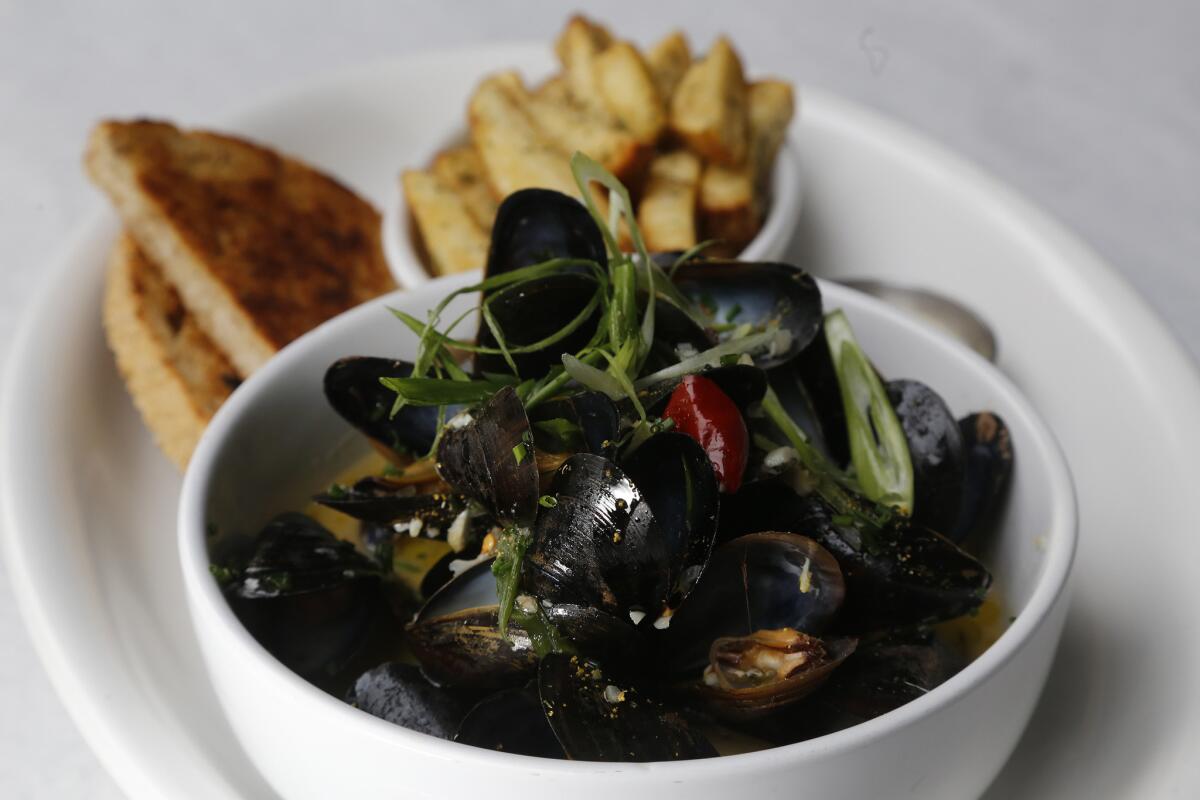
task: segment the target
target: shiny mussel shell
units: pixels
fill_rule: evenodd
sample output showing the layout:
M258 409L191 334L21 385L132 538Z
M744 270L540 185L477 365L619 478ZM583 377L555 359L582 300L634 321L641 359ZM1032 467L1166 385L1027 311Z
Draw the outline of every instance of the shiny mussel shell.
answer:
M768 369L790 361L811 344L822 324L822 304L820 291L814 279L804 271L791 265L765 262L715 261L693 261L681 265L673 274L673 281L682 292L703 309L718 323L757 324L775 321L787 332L787 345L776 352L755 356L757 366Z
M707 456L695 441L681 434L667 433L650 437L622 468L607 459L582 452L565 461L553 485L555 505L540 512L525 559L524 584L534 595L552 602L598 607L619 618L654 619L669 602L681 598L694 582L707 557L716 528L718 490Z
M493 225L487 263L487 276L491 276L558 258L589 260L601 265L607 264L606 248L600 231L583 204L575 198L553 190L532 188L513 192L500 204Z
M539 493L539 476L535 456L533 435L521 401L512 387L504 387L489 399L467 425L444 430L437 452L438 472L455 490L480 503L504 524L531 525L537 512Z
M522 687L499 691L479 702L464 718L453 740L461 743L502 752L549 758L565 758L564 753L545 715L536 688Z
M339 359L328 368L324 377L324 390L328 401L337 413L375 442L403 457L419 457L429 452L438 433L438 407L405 405L394 417L391 413L397 394L381 384L379 379L387 377L409 377L413 366L409 362L382 358L357 356ZM460 406L447 406L447 418L459 410Z
M767 531L739 537L715 549L697 585L672 618L662 637L662 650L670 672L695 677L708 663L712 643L721 637L747 636L761 630L788 628L815 636L821 635L835 618L846 594L842 573L833 556L813 540L796 534Z

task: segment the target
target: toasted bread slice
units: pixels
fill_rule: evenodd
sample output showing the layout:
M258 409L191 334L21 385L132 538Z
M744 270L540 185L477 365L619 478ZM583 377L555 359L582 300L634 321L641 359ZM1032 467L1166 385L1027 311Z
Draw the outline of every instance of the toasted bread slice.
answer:
M719 37L705 58L691 64L680 80L671 99L671 124L674 131L694 151L712 162L737 167L745 161L747 154L748 103L746 86L740 58L727 38Z
M110 254L102 316L107 340L135 404L160 447L181 470L185 467L199 438L214 413L240 381L231 363L199 328L157 266L142 253L128 234L122 234Z
M394 287L380 247L380 217L371 205L331 178L295 160L244 140L207 132L181 130L170 124L150 121L108 122L99 124L89 140L85 161L90 177L108 193L137 244L160 268L200 327L228 357L243 377L253 371L284 345L325 320Z
M697 188L701 172L701 165L698 157L688 151L679 150L658 155L650 164L648 177L637 216L647 249L654 252L686 251L697 244L696 220Z
M483 267L487 259L489 238L472 217L463 198L431 172L409 170L404 172L401 178L404 194L420 235L420 239L433 272L438 275L446 275Z

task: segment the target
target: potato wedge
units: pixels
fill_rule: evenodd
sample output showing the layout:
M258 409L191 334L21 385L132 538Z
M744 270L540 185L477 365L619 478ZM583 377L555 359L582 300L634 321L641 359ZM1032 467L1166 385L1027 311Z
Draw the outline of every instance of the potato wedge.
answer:
M514 94L521 85L520 79L513 73L502 73L483 80L471 97L468 108L468 120L472 142L483 164L485 174L494 196L500 199L519 189L533 187L549 188L576 196L577 188L570 170L568 157L537 130L530 119L522 110Z
M758 231L761 220L761 204L755 189L755 183L752 170L748 166L730 167L720 164L708 163L705 167L700 183L699 200L701 223L705 238L718 239L722 245L718 251L725 255L731 255L739 251Z
M714 163L731 166L743 165L747 156L748 103L747 90L740 60L727 38L720 37L705 58L691 65L680 82L671 101L670 121L672 129L694 151Z
M428 257L429 266L435 274L444 275L482 267L486 262L489 240L486 234L469 213L461 196L430 172L407 171L402 174L402 183L406 199L420 235L420 243Z
M629 42L616 42L597 55L593 62L594 80L602 98L610 113L644 145L651 146L656 142L666 127L667 115L664 103L648 67L640 52Z
M511 89L519 104L547 140L568 156L578 150L583 152L598 162L624 182L632 179L641 160L640 144L630 132L613 124L611 119L575 103L558 88L543 87L532 93L522 86Z
M684 251L697 244L696 213L698 184L701 170L700 158L689 152L680 150L663 154L654 158L649 165L647 181L637 213L637 217L647 249L652 252Z
M786 136L788 127L795 113L794 91L790 83L773 79L754 82L749 86L748 95L749 134L750 144L749 162L754 168L756 182L761 186L765 182L775 158Z
M572 95L578 103L599 112L608 113L597 83L594 62L597 56L611 44L613 38L606 28L580 15L570 18L555 44L555 50L564 69L564 76Z
M435 156L432 166L432 172L442 183L456 192L462 200L468 212L479 227L486 232L490 231L498 205L486 181L483 164L474 147L469 144L442 151Z
M676 89L692 62L690 47L686 38L681 31L675 30L655 44L646 55L646 61L659 91L660 96L668 107Z

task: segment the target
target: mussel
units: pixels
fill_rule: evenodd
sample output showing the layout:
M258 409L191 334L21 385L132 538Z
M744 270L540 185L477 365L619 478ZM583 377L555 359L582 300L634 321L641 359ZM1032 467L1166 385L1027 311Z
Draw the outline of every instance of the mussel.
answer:
M544 712L537 690L536 686L508 689L492 694L478 703L463 719L453 740L461 743L497 751L548 758L564 758L565 754Z
M822 324L822 304L820 291L814 279L804 271L790 265L770 262L690 261L679 266L672 276L675 286L719 323L759 325L777 321L781 332L780 342L764 354L754 356L756 364L767 370L792 360L811 344Z
M554 505L539 513L525 561L523 584L531 593L554 604L565 603L599 608L619 618L652 619L684 597L702 568L715 534L718 490L706 453L689 437L671 433L653 436L621 467L604 458L582 452L564 462L553 485ZM643 479L644 493L633 475Z
M601 761L661 761L711 757L717 755L711 743L696 731L679 712L667 708L620 675L605 671L598 661L555 652L543 658L538 671L539 694L549 723L568 757L574 760Z
M470 708L468 699L453 692L438 688L423 677L419 668L413 665L396 662L387 662L369 670L358 677L345 697L346 702L378 718L417 731L445 739L453 737Z
M950 531L958 518L964 489L965 455L958 423L941 397L932 389L918 380L890 380L886 385L887 393L905 435L913 468L914 488L913 522L941 532Z
M998 415L990 412L980 412L968 416L959 421L965 456L965 465L963 481L963 494L958 517L948 531L948 537L957 542L961 542L977 529L1002 494L1008 482L1013 463L1013 449L1008 427Z
M834 556L845 576L847 601L839 614L837 630L851 634L950 619L967 613L980 605L992 581L986 567L946 538L922 526L899 520L881 529L866 529L839 517L815 494L801 495L777 480L750 484L727 500L720 537L726 540L770 521L815 539Z
M857 639L844 637L825 640L789 628L757 630L745 636L723 637L713 642L702 685L697 689L699 697L715 715L730 721L744 721L766 717L803 699L820 688L830 676L855 650Z
M465 508L465 500L462 496L447 492L415 493L413 487L398 484L384 477L367 476L348 487L336 487L314 496L315 502L360 520L375 522L388 522L421 518L423 523L442 529L448 527Z
M296 672L311 679L327 675L342 666L364 641L372 620L382 607L379 591L380 571L376 564L304 514L288 513L275 517L259 532L246 562L217 569L230 605L250 633L273 655Z
M583 451L606 457L614 456L622 425L620 412L615 402L601 392L581 391L542 403L529 413L535 444L542 451L558 453Z
M329 403L339 415L393 455L403 458L420 457L431 450L438 430L439 412L438 407L406 405L393 416L392 411L396 397L395 393L380 383L380 378L409 377L414 365L404 361L381 358L356 356L339 359L328 368L324 377L324 391ZM451 416L459 410L459 406L446 406L446 417Z
M493 225L487 263L487 276L494 276L520 268L560 258L587 260L602 265L607 263L606 247L601 232L583 204L568 195L548 189L532 188L513 192L499 205Z
M504 387L488 400L468 424L444 431L438 447L438 471L453 488L481 504L504 524L531 525L536 514L539 495L539 477L534 450L534 437L522 403L512 387Z
M670 673L682 677L698 677L708 663L713 642L724 637L746 637L763 630L790 629L819 637L828 628L840 610L846 593L842 572L832 555L811 539L796 534L767 531L740 536L714 550L708 564L688 599L681 605L662 634L663 663Z

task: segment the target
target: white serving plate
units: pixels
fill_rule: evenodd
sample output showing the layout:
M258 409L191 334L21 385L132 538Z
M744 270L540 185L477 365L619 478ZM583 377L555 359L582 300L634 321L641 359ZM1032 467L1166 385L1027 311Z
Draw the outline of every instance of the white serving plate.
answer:
M1000 335L1000 367L1020 386L1056 432L1071 464L1080 498L1081 534L1072 605L1059 654L1039 709L1016 752L987 798L1200 797L1200 683L1200 580L1192 494L1200 479L1200 377L1177 343L1121 278L1044 215L954 156L884 119L814 89L802 89L801 119L796 128L805 180L805 211L792 253L795 261L824 276L872 276L931 286L980 310ZM118 230L114 216L103 211L75 233L32 306L12 351L0 413L0 497L6 562L31 635L66 706L97 753L129 795L139 798L270 798L270 792L236 744L208 683L184 604L174 534L178 476L152 444L126 395L100 333L100 295L104 257ZM463 101L479 75L502 64L536 69L547 57L543 46L523 45L411 56L339 74L210 124L252 135L325 167L381 204L400 165L418 162L461 117Z

